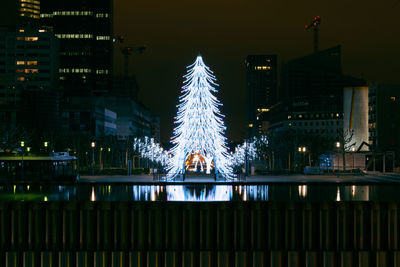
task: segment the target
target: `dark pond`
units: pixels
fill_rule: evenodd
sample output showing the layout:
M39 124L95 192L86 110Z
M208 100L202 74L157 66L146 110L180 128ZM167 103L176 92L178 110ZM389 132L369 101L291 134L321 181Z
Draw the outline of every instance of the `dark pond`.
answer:
M333 184L289 184L281 183L244 185L226 184L217 185L213 184L140 185L124 184L95 184L84 183L75 185L62 185L14 184L0 185L0 201L98 201L181 201L196 202L219 201L400 201L400 184L373 184L369 185Z

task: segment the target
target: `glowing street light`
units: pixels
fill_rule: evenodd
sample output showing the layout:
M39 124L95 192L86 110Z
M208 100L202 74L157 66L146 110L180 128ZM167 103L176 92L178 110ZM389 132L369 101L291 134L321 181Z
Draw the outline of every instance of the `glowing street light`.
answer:
M94 176L94 168L95 162L94 155L94 151L96 144L93 140L91 143L92 151L92 176Z
M23 141L20 142L21 150L21 178L23 179L21 179L23 182L24 164L24 158L23 160L24 150L25 142Z

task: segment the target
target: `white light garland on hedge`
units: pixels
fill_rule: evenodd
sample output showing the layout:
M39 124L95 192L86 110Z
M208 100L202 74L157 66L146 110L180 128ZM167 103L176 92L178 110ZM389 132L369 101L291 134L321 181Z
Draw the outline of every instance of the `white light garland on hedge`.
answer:
M141 157L149 160L160 165L162 168L166 168L168 164L169 158L170 156L167 151L162 148L159 143L154 142L154 138L145 137L143 138L134 138L133 146L133 150L141 156Z
M247 140L242 144L237 146L235 149L234 153L232 153L232 165L235 166L239 166L244 165L246 161L246 157L247 157L247 161L250 161L255 160L259 158L259 148L262 146L266 146L268 145L268 141L266 137L267 136L261 136L259 137L254 137L248 140Z

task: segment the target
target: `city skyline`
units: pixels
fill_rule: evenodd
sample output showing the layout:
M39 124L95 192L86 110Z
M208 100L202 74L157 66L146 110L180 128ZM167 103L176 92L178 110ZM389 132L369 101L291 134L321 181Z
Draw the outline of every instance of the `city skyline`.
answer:
M400 53L397 49L400 45L397 22L395 18L400 6L399 1L387 1L378 5L371 1L336 2L334 6L313 1L307 5L295 2L289 10L286 3L268 3L256 2L236 3L204 1L201 6L194 8L179 1L159 3L156 6L146 2L135 3L131 8L126 0L114 4L114 35L124 35L126 46L139 46L145 43L148 48L145 53L133 55L130 60L131 72L137 76L140 89L139 99L154 112L161 116L161 139L166 142L172 135L173 119L186 65L190 63L192 57L201 52L206 63L213 68L221 84L219 97L224 105L223 111L226 115L227 135L229 140L239 140L245 136L245 57L250 54L277 54L279 71L282 62L310 54L313 50L313 34L304 30L304 25L308 24L315 15L321 15L320 51L337 45L342 45L342 57L343 73L359 78L363 76L368 82L399 83L399 79L396 74L400 72L400 66L396 63L400 58ZM115 74L122 73L123 66L121 54L115 49ZM160 97L153 97L156 92Z

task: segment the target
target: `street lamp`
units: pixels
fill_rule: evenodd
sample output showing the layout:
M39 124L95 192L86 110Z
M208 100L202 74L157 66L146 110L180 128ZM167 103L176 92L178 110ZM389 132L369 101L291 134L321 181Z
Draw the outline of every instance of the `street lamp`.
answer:
M339 154L340 151L340 148L341 144L338 140L335 144ZM338 153L337 160L337 167L339 171L339 155ZM334 161L332 165L333 167L333 168L332 168L334 172L334 169Z
M23 160L24 150L25 142L23 141L20 142L21 150L21 180L23 180L24 172L24 158Z
M45 141L44 144L45 152L47 152L47 149L49 142Z
M309 153L308 158L308 164L311 165L311 161L310 154L307 150L308 149L304 146L302 147L298 147L298 152L300 153L304 153L308 152ZM304 163L304 157L303 155L303 160L302 160Z
M95 142L92 141L91 143L92 151L92 176L94 176L94 163L95 165L94 156L94 150L96 145Z
M100 147L100 152L99 161L99 165L100 167L99 166L100 171L103 170L103 158L102 160L103 147Z
M152 172L154 175L154 150L155 144L156 143L152 142Z

